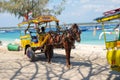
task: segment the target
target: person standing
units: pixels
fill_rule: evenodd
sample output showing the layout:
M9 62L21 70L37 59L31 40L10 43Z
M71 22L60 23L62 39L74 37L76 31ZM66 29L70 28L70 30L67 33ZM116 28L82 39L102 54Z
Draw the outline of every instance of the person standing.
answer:
M93 30L93 36L97 36L96 35L97 26L95 26Z

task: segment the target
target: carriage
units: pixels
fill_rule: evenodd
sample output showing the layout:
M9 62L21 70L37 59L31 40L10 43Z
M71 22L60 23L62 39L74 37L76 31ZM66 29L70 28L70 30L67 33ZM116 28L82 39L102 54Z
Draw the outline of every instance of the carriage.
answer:
M46 46L46 42L50 35L51 34L45 33L48 32L50 30L52 30L51 26L55 26L55 29L57 29L53 31L58 32L59 32L60 27L59 26L59 21L60 20L56 19L56 17L49 15L45 15L43 16L39 16L35 18L27 20L28 21L24 21L18 24L18 25L21 30L20 36L21 46L24 50L24 52L31 61L34 61L35 59L35 51L40 50L42 51L40 52L45 52L47 50L45 44ZM53 49L49 49L51 50L50 53L51 51L51 56L53 56ZM49 29L47 32L46 29L49 28ZM45 54L46 56L47 58L47 54Z
M21 45L24 50L24 53L29 57L31 61L35 61L35 54L36 50L42 50L40 51L44 52L48 62L49 64L51 61L51 59L53 55L53 48L57 46L57 47L62 48L64 47L66 56L66 64L69 69L70 67L70 55L72 47L73 46L74 46L75 41L80 42L81 38L80 39L81 30L79 30L79 26L77 24L73 24L71 27L71 28L65 30L60 27L59 24L59 20L54 17L54 16L49 15L45 15L43 16L39 16L35 18L27 20L28 21L23 21L23 22L18 24L19 27L25 25L27 25L27 28L26 28L24 33L22 28L21 31L22 29L22 33L20 35ZM49 32L47 31L45 32L44 30L47 28L49 28L50 31ZM55 24L55 30L52 30L52 28ZM40 28L42 29L39 29ZM43 31L40 31L41 30Z
M112 70L119 71L120 71L120 22L117 23L119 24L115 27L113 27L114 29L118 28L117 34L119 35L116 35L116 38L112 40L108 39L107 40L107 36L105 30L105 26L104 26L106 22L115 20L119 20L120 18L120 8L112 10L105 12L104 11L104 16L94 19L99 23L102 23L102 27L104 35L104 39L107 51L106 57L107 59L108 64L110 65ZM116 33L115 31L114 33Z

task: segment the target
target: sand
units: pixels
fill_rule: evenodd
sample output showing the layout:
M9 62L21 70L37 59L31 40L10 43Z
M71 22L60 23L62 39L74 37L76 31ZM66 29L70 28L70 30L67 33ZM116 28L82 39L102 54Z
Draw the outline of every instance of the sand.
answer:
M106 56L106 50L104 46L105 45L92 45L76 44L76 48L71 50L71 67L69 70L66 66L65 54L65 50L63 49L54 49L54 56L52 59L52 63L50 64L47 63L46 60L44 53L36 54L37 61L33 62L30 62L28 58L24 55L24 51L8 51L6 46L0 46L0 80L120 80L120 72L114 71L111 70L109 64L107 63ZM37 53L39 53L38 51Z

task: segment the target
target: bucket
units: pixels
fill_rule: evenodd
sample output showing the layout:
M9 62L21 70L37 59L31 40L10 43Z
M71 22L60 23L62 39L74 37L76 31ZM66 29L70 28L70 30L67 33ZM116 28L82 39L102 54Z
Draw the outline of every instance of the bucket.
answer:
M16 44L10 44L12 43L8 44L7 48L8 48L9 51L19 51L20 50L20 46Z

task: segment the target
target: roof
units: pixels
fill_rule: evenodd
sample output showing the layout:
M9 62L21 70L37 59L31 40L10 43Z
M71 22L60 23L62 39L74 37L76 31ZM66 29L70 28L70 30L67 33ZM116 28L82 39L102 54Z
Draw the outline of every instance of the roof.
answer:
M114 9L103 13L104 15L104 16L96 18L95 20L98 22L103 22L117 19L120 19L120 8L116 9Z
M116 13L111 15L99 17L95 19L96 21L100 23L101 22L110 21L111 20L120 19L120 12Z
M41 23L46 22L44 23L49 22L53 22L51 21L59 22L59 21L56 17L49 15L45 15L43 16L39 16L35 18L25 21L22 22L17 25L20 26L27 24L36 23Z
M40 16L36 18L39 22L49 22L54 21L59 22L59 20L57 20L57 18L53 16Z

